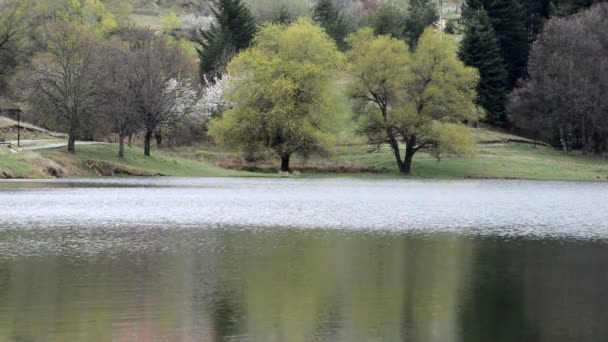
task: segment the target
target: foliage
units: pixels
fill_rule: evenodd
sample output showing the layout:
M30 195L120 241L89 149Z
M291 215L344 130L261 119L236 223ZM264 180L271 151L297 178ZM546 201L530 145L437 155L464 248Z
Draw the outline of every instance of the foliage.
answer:
M480 74L480 82L477 88L478 95L476 103L484 108L486 112L486 120L490 123L496 125L503 125L507 122L504 110L507 94L507 73L501 50L497 39L494 33L489 17L484 9L479 9L471 15L465 26L463 39L458 52L460 59L468 66L474 67L478 69Z
M46 17L51 17L55 20L80 24L86 26L94 31L98 34L107 34L112 30L118 27L118 23L114 14L109 11L101 0L40 0L36 2L37 6L37 12Z
M248 6L253 14L259 21L263 22L265 21L277 23L277 19L281 18L286 19L291 19L287 22L284 21L280 23L287 23L297 18L307 16L309 13L310 7L309 0L246 0Z
M599 3L603 0L552 0L552 10L555 15L562 16L571 15L588 8L592 6L595 3Z
M222 75L228 62L235 54L249 46L255 34L257 28L253 17L246 5L240 0L214 0L214 6L213 13L215 20L208 31L201 31L200 46L198 50L200 61L200 79L202 83L206 78L212 80Z
M144 141L144 154L150 156L150 141L155 133L159 146L162 142L161 128L177 121L183 112L177 104L182 99L185 88L180 86L181 82L189 78L188 65L188 58L180 44L167 37L157 36L152 32L147 30L139 31L135 30L134 35L129 43L134 46L133 51L137 62L132 69L135 86L137 90L135 100L142 125L145 130Z
M44 111L53 115L67 127L69 137L68 148L69 152L75 152L75 140L94 110L98 105L98 95L95 87L100 75L99 70L95 67L97 47L97 41L93 34L84 26L72 23L58 22L48 27L44 34L46 45L45 52L37 56L32 64L33 74L31 80L32 100Z
M377 8L368 15L363 22L361 26L367 26L371 27L376 35L389 35L397 39L405 39L405 29L404 22L405 15L402 9L392 2L382 2Z
M438 8L435 0L409 0L409 7L407 15L405 19L404 27L405 33L408 43L411 48L415 48L419 38L427 27L439 20Z
M30 48L28 43L28 30L30 26L30 21L27 16L30 3L28 1L10 0L0 1L0 97L8 92L10 78L12 77L17 67L29 58L28 57Z
M172 12L170 14L166 16L162 19L162 23L163 31L167 32L171 32L176 29L178 29L182 27L182 20L176 13Z
M421 37L418 48L414 54L410 53L406 44L394 38L386 36L375 37L371 29L363 29L348 38L353 49L348 53L351 74L355 80L350 91L351 96L358 100L358 107L361 117L361 132L366 135L371 143L379 146L386 143L390 145L401 173L410 173L412 159L415 153L425 147L435 151L437 158L449 153L459 154L471 150L466 146L471 139L456 139L457 132L466 133L457 127L463 120L474 120L480 117L473 104L478 77L474 69L466 67L454 57L452 49L429 27ZM402 158L400 143L406 143L405 153Z
M211 122L210 133L218 143L225 146L240 149L245 151L256 148L269 149L281 157L282 163L281 171L289 171L289 159L292 154L307 155L326 151L328 144L332 137L325 123L332 112L327 89L332 76L332 72L340 62L340 55L333 41L320 28L306 19L300 19L290 26L271 24L264 27L257 36L253 47L241 53L230 63L228 70L232 78L228 98L235 106L225 112L222 117Z
M502 49L503 57L507 67L509 89L511 89L521 77L525 76L530 40L526 28L526 11L521 5L519 1L507 0L466 0L462 8L462 18L465 25L468 20L474 20L476 11L480 9L485 9L491 21L494 31Z
M450 34L456 34L457 29L456 24L454 20L448 20L445 25L445 33Z
M509 113L516 126L529 134L536 135L548 140L568 151L576 147L582 147L586 151L600 152L607 150L608 136L608 99L604 94L608 88L608 65L605 60L608 55L608 40L604 29L608 24L608 4L602 3L589 10L571 17L551 19L533 46L530 58L529 77L521 86L513 92L508 108Z
M349 29L348 25L341 13L337 9L331 0L318 0L313 9L313 18L320 26L324 28L326 32L336 43L339 49L343 51L347 48L347 45L345 39L348 33Z

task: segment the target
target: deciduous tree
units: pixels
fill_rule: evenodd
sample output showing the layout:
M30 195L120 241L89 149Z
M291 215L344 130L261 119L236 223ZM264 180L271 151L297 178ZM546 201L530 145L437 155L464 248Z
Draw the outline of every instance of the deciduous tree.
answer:
M210 134L219 143L229 147L245 150L255 146L273 151L281 158L281 171L290 171L290 159L293 154L307 156L311 154L326 151L332 137L327 122L332 113L328 89L334 70L340 62L341 56L332 40L320 27L313 24L307 19L300 19L290 26L272 25L265 26L258 34L253 47L239 54L229 65L228 70L232 78L230 83L228 99L233 103L234 107L224 112L223 117L211 121Z
M508 111L516 127L530 134L537 135L568 151L574 148L582 148L586 151L602 152L608 149L608 98L605 94L608 87L608 39L604 29L608 24L608 2L596 6L589 10L570 17L551 19L532 48L529 66L529 77L519 88L514 91L509 103Z
M363 29L348 38L352 48L349 52L350 72L354 80L350 93L353 98L358 100L362 132L368 137L370 143L378 145L390 144L400 172L407 174L411 172L412 160L416 152L426 148L439 158L446 154L468 154L472 148L472 137L461 121L479 119L479 114L473 103L476 96L475 90L478 80L477 72L472 68L466 67L456 58L452 49L441 40L438 34L429 28L421 37L416 52L411 54L405 43L388 36L375 37L371 29ZM402 154L401 145L405 142L405 152Z
M96 67L96 55L98 43L93 34L84 26L78 24L62 22L57 22L47 27L44 34L46 45L46 50L33 61L34 79L34 95L32 101L37 102L48 114L53 116L67 127L68 135L68 151L75 153L75 142L83 123L94 111L99 103L99 94L97 84L99 77L99 71Z

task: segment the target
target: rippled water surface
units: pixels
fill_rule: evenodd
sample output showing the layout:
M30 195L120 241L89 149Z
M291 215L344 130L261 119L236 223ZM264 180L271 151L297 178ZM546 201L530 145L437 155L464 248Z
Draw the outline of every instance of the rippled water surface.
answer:
M504 181L416 181L412 180L173 178L0 182L0 341L481 341L608 341L608 295L608 183Z

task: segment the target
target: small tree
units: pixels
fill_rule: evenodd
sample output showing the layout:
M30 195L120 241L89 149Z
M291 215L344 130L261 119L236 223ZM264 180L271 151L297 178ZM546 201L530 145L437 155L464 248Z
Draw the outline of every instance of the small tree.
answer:
M368 137L370 143L378 145L388 143L391 147L400 172L410 174L413 156L422 149L427 147L438 159L447 154L469 154L472 149L472 140L467 128L460 123L464 120L473 120L480 117L473 103L476 95L475 89L478 79L477 73L474 69L465 67L455 56L450 47L431 29L427 29L421 37L416 52L412 55L405 43L387 36L375 37L371 29L363 29L348 38L353 49L348 53L350 64L350 72L354 79L350 92L351 96L359 101L361 126L360 131ZM400 143L405 143L405 153L402 154Z
M234 104L233 108L226 111L221 118L215 119L210 123L210 135L219 143L229 147L245 150L253 145L273 151L281 158L281 170L286 172L290 170L290 158L293 154L308 155L325 151L332 136L326 122L331 113L331 104L328 93L332 72L340 61L341 56L332 40L322 30L307 19L300 19L288 27L277 25L268 25L259 32L254 46L238 55L230 64L228 69L232 78L229 88L228 100Z
M180 100L184 88L175 86L176 82L189 78L188 62L183 50L179 44L163 36L157 36L150 30L135 30L132 34L131 42L136 62L132 69L134 84L136 90L135 101L142 126L145 130L144 141L144 155L150 156L151 139L155 133L160 137L160 128L176 120L181 113L176 110L176 102Z
M249 47L257 29L254 18L245 3L240 0L213 0L214 7L212 10L215 20L208 31L201 31L200 46L197 50L199 55L200 63L200 78L201 82L208 80L214 80L222 75L229 60L237 53L243 49Z
M508 79L507 72L498 41L493 30L490 19L484 9L478 9L466 22L464 36L458 52L460 59L468 66L474 67L478 69L480 73L480 82L477 88L478 94L476 103L484 108L487 114L486 119L489 123L496 125L504 125L506 122L505 109L505 105L507 94Z
M99 64L99 68L102 72L102 76L99 83L100 89L100 95L104 99L99 109L110 124L112 131L118 135L119 145L118 157L124 158L124 142L129 133L135 130L138 125L138 110L136 104L138 90L139 86L135 78L133 72L136 62L134 54L125 47L122 43L117 41L110 44L106 44L102 52L102 60Z
M318 0L313 9L313 18L320 26L324 28L326 32L336 43L339 49L343 51L348 47L345 40L349 30L347 22L345 20L334 4L332 0Z

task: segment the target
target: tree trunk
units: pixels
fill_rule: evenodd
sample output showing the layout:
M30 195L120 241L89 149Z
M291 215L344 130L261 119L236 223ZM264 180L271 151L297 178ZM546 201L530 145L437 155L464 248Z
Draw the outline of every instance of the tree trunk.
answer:
M75 127L72 126L74 125L70 125L70 127L68 137L68 152L71 153L75 153L75 147L76 135L76 131Z
M413 157L416 152L417 151L415 146L417 142L417 140L416 136L412 136L407 143L405 153L404 160L403 165L404 163L404 169L403 167L402 173L407 174L411 174L411 168Z
M407 174L411 174L411 166L413 158L415 152L414 152L413 148L411 149L408 147L406 150L403 164L404 164L403 170L401 170L402 173Z
M290 172L289 164L290 160L290 154L288 153L284 153L281 157L281 171L284 172Z
M128 135L128 146L131 147L132 147L132 137L133 133L130 132Z
M158 148L160 149L162 146L162 139L163 141L162 133L159 129L154 135L156 141L157 147Z
M147 130L145 134L144 145L144 155L146 156L150 156L150 149L152 134L153 134L152 131Z
M399 146L398 142L395 138L391 137L389 139L389 143L394 154L399 170L399 172L404 172L404 163L401 158Z
M121 133L120 135L119 133L119 155L118 153L119 158L124 158L124 145L125 135Z

